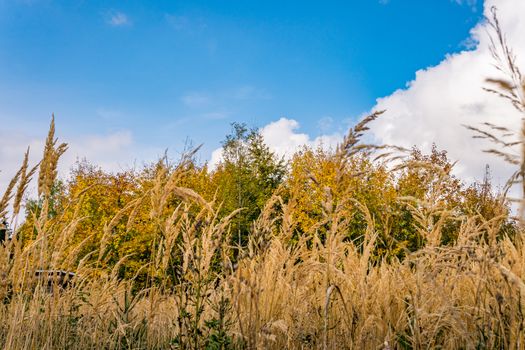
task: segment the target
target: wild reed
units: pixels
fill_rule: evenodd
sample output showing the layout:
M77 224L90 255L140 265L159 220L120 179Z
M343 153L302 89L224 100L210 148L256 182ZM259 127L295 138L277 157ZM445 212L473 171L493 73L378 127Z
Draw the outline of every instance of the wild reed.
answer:
M44 212L50 187L48 177L39 177L46 183L41 211L33 213L34 240L24 245L17 237L1 246L1 313L0 340L5 348L99 348L118 349L141 348L163 349L290 348L483 348L520 347L524 340L523 321L525 251L522 236L501 236L501 226L506 220L505 212L488 220L479 215L466 216L442 207L440 183L450 176L446 171L439 175L431 196L424 201L403 197L396 199L407 205L425 242L422 248L400 259L378 260L373 257L380 236L386 233L376 231L376 220L367 207L351 198L341 201L333 197L328 187L323 198L323 217L302 236L294 237L293 200L285 200L276 192L254 224L246 251L233 261L228 228L237 211L223 218L219 217L220 202L208 201L190 189L178 186L186 171L183 165L171 169L161 162L155 168L152 184L107 222L94 250L81 254L83 248L94 236L75 243L73 237L84 219L78 208L90 190L77 195L72 217L57 221ZM157 232L150 242L150 259L129 278L122 278L120 271L129 254L111 264L111 250L119 226L127 232L141 226L136 213L145 207ZM49 294L45 282L34 276L38 269L65 269L77 273L71 287L63 289L58 286ZM360 239L349 240L348 202L358 208L367 223ZM29 177L27 156L4 197L8 199L13 188L24 190ZM446 223L451 220L459 223L456 241L445 246L439 243ZM51 163L40 167L53 177L56 158ZM61 154L50 146L45 154ZM141 282L139 276L148 276Z
M475 188L463 190L443 152L425 156L415 151L401 159L389 151L407 151L392 147L361 145L360 139L368 124L381 114L375 113L353 128L341 146L333 153L305 151L286 181L261 205L260 216L252 223L245 245L237 246L231 230L235 217L243 214L242 207L226 213L206 169L195 171L191 153L174 166L163 159L139 174L110 176L87 167L75 173L65 192L60 192L56 166L68 145L57 143L53 118L40 164L30 168L28 153L0 200L0 219L19 217L27 185L38 169L38 200L26 203L26 217L18 228L14 218L14 236L0 245L0 343L4 349L300 349L466 349L521 348L525 346L525 245L522 228L514 226L505 203L494 197L488 183L479 191ZM41 272L59 270L76 273L67 286ZM516 83L497 82L510 99L518 99ZM398 162L390 168L374 160L379 151ZM214 189L205 194L184 185L190 178L199 190ZM512 60L507 60L514 78L521 77ZM523 179L523 157L514 158ZM497 37L507 56L511 57L501 36ZM492 134L472 128L490 139ZM115 201L105 202L113 190ZM494 17L496 32L500 35L498 23Z

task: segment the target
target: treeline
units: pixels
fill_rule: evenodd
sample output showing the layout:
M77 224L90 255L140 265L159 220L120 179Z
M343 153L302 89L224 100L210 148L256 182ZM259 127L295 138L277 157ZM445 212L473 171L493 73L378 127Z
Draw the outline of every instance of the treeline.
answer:
M439 151L435 145L430 154L424 154L416 148L404 153L398 153L395 162L376 160L380 150L358 143L359 130L354 129L337 149L330 150L305 146L286 162L271 152L258 130L234 123L231 132L223 141L223 159L213 170L195 161L195 152L190 152L174 163L166 157L143 168L111 173L85 161L77 163L67 179L54 179L46 201L46 226L70 230L67 240L60 243L67 256L74 253L75 259L62 260L60 268L73 270L80 263L94 266L102 271L110 271L118 265L118 277L133 280L143 284L155 278L156 274L149 266L155 258L154 254L164 243L166 227L160 227L172 213L189 205L186 213L199 223L199 206L204 201L217 208L217 220L228 218L229 223L224 240L229 248L228 257L234 264L246 249L251 236L262 234L255 226L262 213L285 208L289 223L276 216L265 219L275 220L274 230L288 232L290 244L319 237L322 241L329 231L345 226L345 238L359 246L372 219L378 237L372 253L372 261L400 259L428 244L428 240L437 240L433 244L446 245L456 241L463 217L477 216L479 221L507 217L499 233L512 236L516 228L512 220L508 218L509 209L492 189L488 172L483 183L465 184L452 173L453 165L444 151ZM23 224L15 234L23 246L31 245L39 239L38 226L44 201L43 195L38 199L28 199ZM177 265L182 260L173 249L169 254L169 265ZM335 223L325 220L335 210L345 223ZM162 189L161 204L150 199ZM439 227L439 237L432 236L432 229ZM183 236L179 236L172 246L180 245ZM194 207L188 204L188 197L196 203Z

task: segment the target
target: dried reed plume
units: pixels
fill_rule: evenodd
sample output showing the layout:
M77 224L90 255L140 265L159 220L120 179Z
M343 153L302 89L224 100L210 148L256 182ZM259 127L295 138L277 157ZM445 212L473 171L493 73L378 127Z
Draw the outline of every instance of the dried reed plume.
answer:
M58 170L57 171L58 160L67 149L67 144L62 143L56 147L57 141L55 138L55 120L53 114L51 121L49 130L46 141L42 160L40 164L38 183L38 195L41 196L48 197L51 191L54 182L57 176Z
M497 15L497 8L491 7L492 17L488 22L493 31L494 35L489 39L491 40L490 51L495 62L494 66L499 72L503 74L504 78L491 78L485 79L491 87L483 88L488 92L492 93L508 101L521 113L525 113L525 80L519 68L516 63L516 58L507 41L499 22ZM522 198L517 200L520 204L519 211L519 219L523 226L525 218L525 117L521 117L520 130L517 136L514 131L502 126L495 125L490 123L483 123L481 127L469 126L465 126L476 134L474 138L485 139L493 143L497 147L485 150L485 152L493 154L501 158L505 161L513 165L518 166L518 170L512 175L507 184L505 194L513 184L519 183L522 191ZM519 146L519 152L515 152L516 146Z
M92 218L82 208L99 205L90 200L101 183L89 184L79 192L72 191L64 205L67 209L49 215L59 158L68 149L64 142L57 146L53 116L37 178L39 197L11 241L0 243L0 345L5 349L401 349L519 349L525 347L525 242L521 227L515 230L502 203L494 204L494 214L468 213L443 205L452 165L440 168L423 159L410 160L386 170L380 165L384 177L399 177L401 172L415 171L422 178L433 175L427 192L420 199L393 190L391 201L375 211L359 200L344 181L371 175L366 168L357 174L348 169L356 159L374 163L374 152L392 153L383 157L395 159L401 148L359 144L368 124L381 115L379 111L362 120L349 133L337 150L327 156L334 166L334 179L320 190L319 211L312 225L299 231L300 220L294 213L300 195L281 187L269 198L250 230L247 246L233 247L231 232L233 217L244 214L241 209L225 213L215 194L207 197L184 185L193 154L173 166L163 159L148 169L145 182L109 215L101 215L97 226L86 234L81 225ZM394 239L391 214L401 207L422 244L415 250L405 249L403 257L378 253L386 238ZM20 213L25 191L37 168L30 168L27 151L20 169L8 185L0 201L0 219L8 218L10 202L15 216ZM508 130L485 123L490 131L470 128L506 149L510 143L492 135L495 130L507 134ZM498 85L509 99L518 96L516 81ZM139 254L146 256L130 274L124 268L128 259ZM503 50L506 64L516 79L521 77L507 48ZM48 275L58 270L76 273L67 284ZM139 246L118 250L131 234L142 239ZM520 179L524 179L524 156L508 159L521 166ZM453 228L454 238L443 245L443 236ZM321 179L300 179L305 182L321 185ZM500 35L499 24L494 14L493 24ZM506 48L503 36L497 35L501 47ZM359 227L352 226L355 219L359 218Z

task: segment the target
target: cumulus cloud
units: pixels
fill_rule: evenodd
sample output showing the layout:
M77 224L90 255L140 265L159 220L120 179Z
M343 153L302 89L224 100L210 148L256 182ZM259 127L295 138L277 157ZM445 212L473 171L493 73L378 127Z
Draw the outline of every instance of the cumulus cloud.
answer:
M491 31L487 22L482 22L472 29L470 41L477 43L472 49L448 56L437 66L417 71L415 79L407 84L406 88L396 91L389 96L378 99L374 110L387 110L385 114L373 124L371 132L378 142L410 147L415 146L425 151L429 151L433 142L440 148L448 151L451 158L459 161L456 172L466 180L481 179L486 163L491 166L494 181L503 184L514 169L494 156L481 152L491 145L472 138L472 133L461 125L479 126L484 121L508 127L517 130L520 125L520 115L509 103L494 95L484 91L482 87L487 87L486 78L502 77L500 73L493 67L494 62L489 49L490 41L489 35ZM519 65L525 68L525 42L521 36L525 31L525 22L521 18L525 10L525 0L486 0L484 4L484 14L490 16L490 8L495 5L498 9L498 18L511 46L517 56Z
M284 118L282 118L277 121L271 123L261 128L261 134L269 148L279 156L290 157L296 151L303 146L322 147L327 149L335 147L343 137L340 134L322 135L312 139L308 134L297 132L301 125L296 120Z
M35 164L37 161L36 153L41 156L43 148L43 141L33 138L26 134L17 132L13 133L12 130L1 129L0 132L0 157L1 161L0 166L0 194L3 194L9 182L21 165L24 153L30 146L31 164Z
M331 129L334 123L334 119L329 116L323 116L317 123L317 125L320 131L324 133L325 133Z
M327 135L321 135L312 139L308 134L299 132L300 125L297 120L285 118L281 118L278 120L270 123L260 129L260 132L265 142L272 152L278 156L288 159L303 146L320 147L327 149L334 149L344 136L338 133ZM212 152L211 158L209 164L212 169L216 167L223 158L223 152L221 147Z
M69 147L68 151L64 154L61 165L62 174L67 174L67 170L78 160L85 159L92 162L106 170L115 171L126 169L132 166L135 160L133 156L135 146L131 132L127 130L123 130L103 135L88 135L84 136L79 139L75 139L68 143Z
M122 12L116 11L109 13L107 17L107 23L112 26L117 27L131 25L132 23L129 17L129 16Z
M134 167L136 161L154 160L163 153L161 149L139 147L134 141L132 133L128 129L107 134L87 135L79 137L70 137L58 135L59 141L68 143L69 147L59 163L59 176L63 178L67 176L72 166L79 160L86 160L98 166L107 171L123 171ZM30 163L36 165L43 153L45 135L31 135L19 130L2 129L0 133L0 157L1 161L0 168L0 194L4 191L12 177L20 167L24 152L30 147ZM35 185L30 190L30 196L35 194Z
M371 125L371 136L377 143L403 146L408 148L415 146L428 153L434 143L441 149L447 150L450 158L457 162L456 173L468 182L482 179L487 163L491 168L492 176L496 184L503 185L515 169L495 156L483 152L482 150L494 146L473 137L473 133L465 128L464 125L480 126L484 121L517 130L520 126L521 116L508 102L491 93L486 92L482 87L487 87L486 78L501 77L501 73L493 66L494 61L489 50L491 29L484 20L471 30L471 36L464 41L473 44L464 51L446 56L440 64L418 71L414 80L407 83L406 87L378 100L373 110L386 110L385 114ZM261 131L266 142L271 150L282 156L288 157L303 145L317 145L321 143L330 148L343 138L341 134L325 135L312 139L309 135L299 132L299 124L296 120L282 118L263 127ZM489 18L491 14L490 9L495 5L498 9L498 16L502 27L518 59L518 64L525 68L525 43L522 39L522 35L525 31L525 22L520 17L525 11L525 0L486 0L484 4L484 13ZM213 152L210 166L215 166L222 157L220 148ZM327 125L330 119L324 118L318 122L322 132L327 134ZM456 1L473 7L477 2L469 0Z

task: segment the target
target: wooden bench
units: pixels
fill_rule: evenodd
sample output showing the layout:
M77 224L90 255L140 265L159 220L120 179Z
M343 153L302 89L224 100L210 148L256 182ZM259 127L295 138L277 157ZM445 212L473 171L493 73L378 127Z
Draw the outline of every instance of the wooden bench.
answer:
M72 272L63 270L36 270L35 273L37 280L41 281L46 286L46 290L50 293L53 293L57 287L60 289L65 289L70 287L76 274Z

